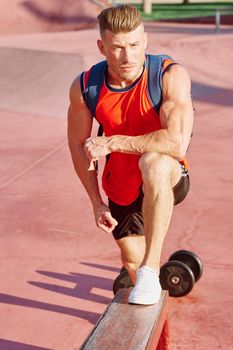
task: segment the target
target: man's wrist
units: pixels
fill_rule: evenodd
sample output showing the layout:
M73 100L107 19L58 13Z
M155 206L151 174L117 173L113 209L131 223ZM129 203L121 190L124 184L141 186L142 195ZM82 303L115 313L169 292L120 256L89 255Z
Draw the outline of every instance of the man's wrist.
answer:
M136 151L136 150L132 148L131 144L132 140L136 137L131 136L119 135L115 135L109 137L108 147L111 152L123 152L128 153L126 152Z
M110 151L110 152L114 152L118 151L119 145L119 141L118 137L114 135L115 136L112 136L108 137L107 146Z
M99 196L96 197L91 199L92 205L94 210L96 210L101 206L104 204L104 203L101 197Z

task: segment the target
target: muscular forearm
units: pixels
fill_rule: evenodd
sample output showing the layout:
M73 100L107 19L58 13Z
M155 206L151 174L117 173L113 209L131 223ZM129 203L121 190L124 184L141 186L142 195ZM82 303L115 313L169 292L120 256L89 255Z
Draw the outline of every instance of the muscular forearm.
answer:
M93 171L88 171L89 163L89 161L86 155L82 144L80 144L69 142L69 146L75 170L83 185L92 203L94 209L103 204L103 201L100 194L98 183L97 175L95 170Z
M182 148L182 142L180 134L173 135L169 135L168 130L166 129L162 129L157 131L143 135L139 136L125 136L117 135L109 137L108 144L111 152L117 152L137 154L142 154L146 152L155 152L168 155L175 158L181 158L184 156Z

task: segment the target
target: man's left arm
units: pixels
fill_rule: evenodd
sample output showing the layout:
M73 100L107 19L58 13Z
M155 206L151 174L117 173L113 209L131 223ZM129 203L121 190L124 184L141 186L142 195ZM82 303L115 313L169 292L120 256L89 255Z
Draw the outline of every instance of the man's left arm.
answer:
M178 65L174 65L163 75L162 87L163 101L160 110L160 117L162 129L144 135L136 136L130 136L116 135L108 137L103 136L87 140L85 144L85 150L90 160L95 160L108 154L114 152L118 152L134 154L142 154L146 152L154 152L168 155L177 159L182 159L185 155L189 144L193 126L193 107L190 93L191 85L189 77L185 69Z

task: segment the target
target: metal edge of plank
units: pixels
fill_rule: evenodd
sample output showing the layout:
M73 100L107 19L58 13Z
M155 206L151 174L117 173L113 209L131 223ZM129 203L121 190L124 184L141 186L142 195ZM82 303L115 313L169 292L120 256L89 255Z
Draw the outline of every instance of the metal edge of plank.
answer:
M165 322L168 318L168 291L163 291L161 296L162 300L161 302L160 300L160 309L157 315L157 319L154 323L149 339L145 350L155 350L159 342L159 339L162 333Z

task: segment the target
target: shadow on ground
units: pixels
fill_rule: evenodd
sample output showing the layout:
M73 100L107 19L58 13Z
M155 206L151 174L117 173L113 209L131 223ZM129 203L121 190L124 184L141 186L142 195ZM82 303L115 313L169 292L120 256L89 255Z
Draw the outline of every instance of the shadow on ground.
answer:
M70 288L55 284L33 281L29 281L28 283L36 287L44 289L53 292L58 293L72 297L104 304L109 304L112 299L95 293L91 291L96 288L109 291L112 290L112 280L108 278L86 274L75 273L63 274L55 272L37 270L39 274L56 280L60 280L73 283ZM25 307L44 310L62 314L70 315L71 316L81 318L95 324L102 314L67 307L29 299L6 294L0 294L0 303ZM117 269L103 265L83 263L84 264L115 272ZM22 347L22 349L34 349L34 347ZM21 347L9 347L9 349L21 349ZM77 285L74 288L73 284ZM8 349L5 346L4 349Z
M28 283L34 286L51 291L52 292L63 294L69 296L91 301L104 304L108 304L111 300L110 298L92 293L92 290L95 288L106 290L112 290L112 280L104 277L90 275L88 274L75 273L63 274L47 271L36 271L40 274L54 279L61 280L68 282L71 282L71 287L64 287L60 285L49 283L30 281ZM73 284L77 285L74 288Z
M210 104L214 104L226 106L233 106L233 98L232 100L233 93L233 89L229 89L220 87L217 87L205 84L192 81L192 97L196 100L203 102L206 102Z
M0 349L5 350L51 350L53 349L38 347L39 346L30 345L13 341L8 340L0 339Z
M51 304L20 297L15 296L6 294L0 294L0 303L25 307L43 310L71 316L81 318L88 321L93 324L96 324L97 320L100 318L101 314L93 312L91 312L83 310L75 309L59 305Z
M52 292L58 293L72 297L108 305L112 299L108 297L93 293L93 289L112 291L112 279L87 274L75 273L64 274L55 272L38 270L36 272L41 275L57 280L71 283L71 288L52 283L47 283L38 281L28 281L29 284ZM102 314L67 307L29 299L6 294L0 294L0 303L25 307L44 310L62 314L70 315L71 316L81 318L95 324L101 315ZM83 262L82 264L104 270L116 272L120 270L113 267L97 264L87 263ZM22 344L22 349L37 349L37 347L24 347ZM11 349L21 349L21 347L8 347ZM0 349L8 349L7 347L0 347Z

